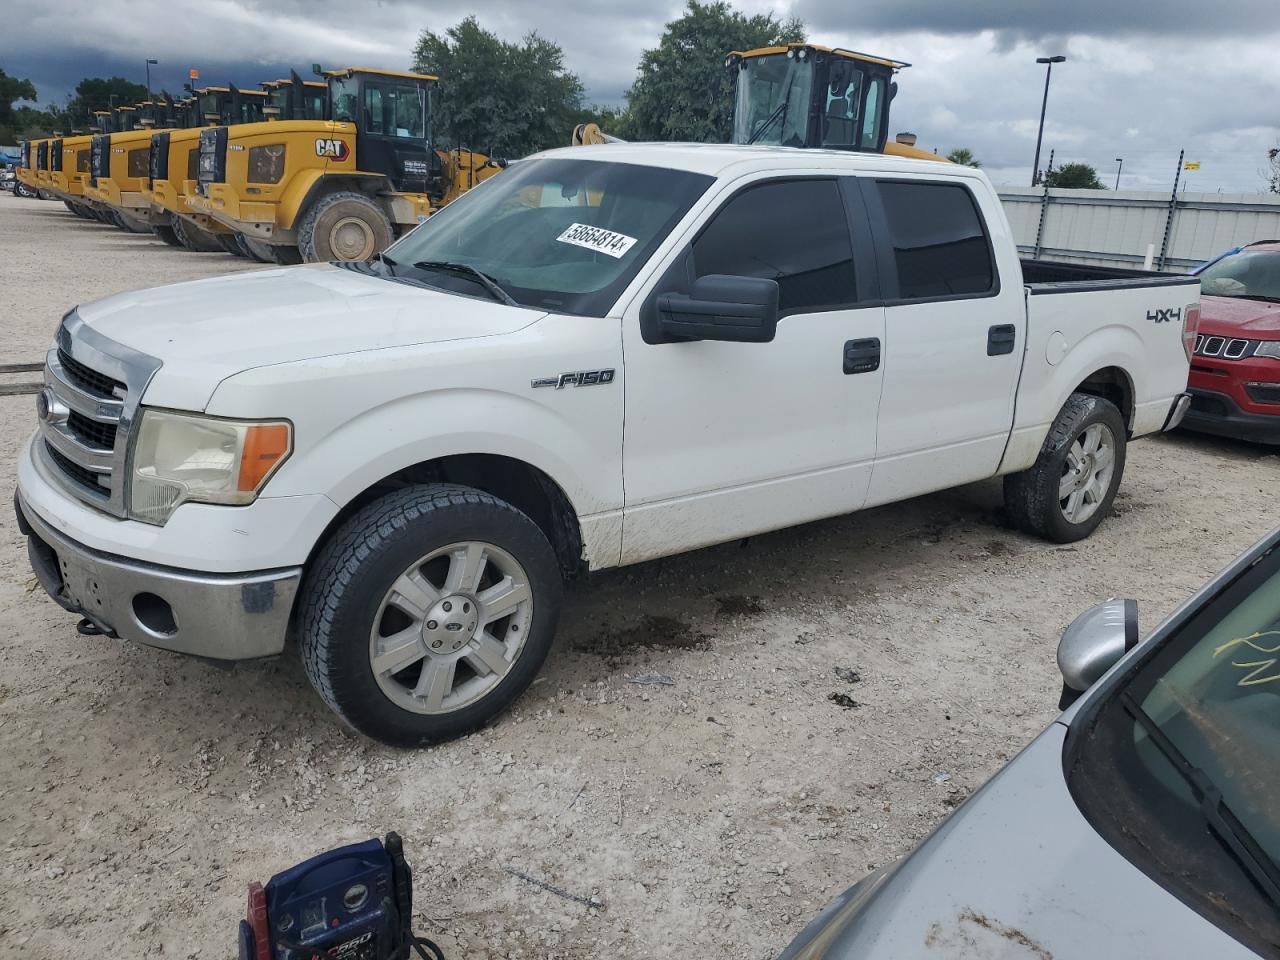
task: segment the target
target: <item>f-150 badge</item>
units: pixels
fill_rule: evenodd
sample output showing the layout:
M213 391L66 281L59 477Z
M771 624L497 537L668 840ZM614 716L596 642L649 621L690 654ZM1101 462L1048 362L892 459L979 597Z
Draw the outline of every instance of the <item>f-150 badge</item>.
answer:
M563 373L556 377L536 378L531 381L531 386L535 388L550 387L561 389L567 386L588 386L612 383L615 375L615 369L601 369L597 370L570 372Z

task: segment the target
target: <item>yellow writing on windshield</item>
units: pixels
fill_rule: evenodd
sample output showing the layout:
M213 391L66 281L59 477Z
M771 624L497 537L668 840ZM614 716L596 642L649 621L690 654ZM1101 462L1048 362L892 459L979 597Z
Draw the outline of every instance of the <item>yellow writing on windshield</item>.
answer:
M1247 661L1231 660L1232 665L1239 668L1250 670L1236 685L1242 687L1262 684L1280 680L1280 672L1274 671L1280 659L1277 655L1269 658ZM1280 639L1271 647L1257 641L1264 637L1280 637L1280 631L1273 630L1254 633L1246 637L1237 638L1222 644L1215 648L1213 654L1215 658L1225 651L1240 646L1244 646L1260 654L1280 654Z

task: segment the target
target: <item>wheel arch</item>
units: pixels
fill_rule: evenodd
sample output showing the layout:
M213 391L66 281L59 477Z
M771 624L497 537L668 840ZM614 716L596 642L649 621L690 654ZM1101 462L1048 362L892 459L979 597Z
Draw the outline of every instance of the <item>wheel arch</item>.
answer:
M1135 409L1135 390L1132 378L1125 368L1115 365L1109 365L1098 369L1084 378L1071 392L1087 394L1108 400L1119 410L1128 432L1132 432Z
M368 485L344 504L326 526L307 557L306 569L310 569L317 553L346 520L369 503L390 492L415 484L448 483L473 487L505 501L527 515L547 535L566 580L580 575L586 568L583 552L583 535L578 513L560 484L540 468L517 458L493 453L465 453L445 455L407 465Z
M383 207L380 194L386 191L387 178L382 174L350 173L328 173L319 170L304 191L299 192L292 205L291 218L288 229L297 230L306 214L318 201L331 194L341 192L357 192Z

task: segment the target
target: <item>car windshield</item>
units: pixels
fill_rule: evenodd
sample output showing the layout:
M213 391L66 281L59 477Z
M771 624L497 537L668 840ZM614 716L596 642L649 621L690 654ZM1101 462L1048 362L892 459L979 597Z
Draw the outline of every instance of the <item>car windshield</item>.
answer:
M705 175L662 168L582 159L543 158L519 162L452 202L386 251L400 273L424 263L460 265L472 272L427 267L421 279L455 291L476 294L480 282L473 271L487 275L517 303L550 311L603 317L648 258L714 179ZM607 153L606 146L590 150Z
M1100 707L1070 769L1071 788L1089 819L1129 858L1245 943L1255 935L1280 943L1280 910L1266 895L1256 869L1231 852L1231 832L1210 823L1218 813L1237 824L1237 834L1257 850L1257 863L1280 862L1280 766L1276 762L1280 731L1280 549L1271 550L1194 615L1128 677L1119 690Z
M753 57L744 61L737 77L737 85L733 142L741 144L752 143L801 147L805 144L814 69L812 59L802 60L780 53Z
M1258 250L1253 251L1245 250L1217 261L1204 268L1199 274L1202 294L1215 296L1280 300L1280 251Z

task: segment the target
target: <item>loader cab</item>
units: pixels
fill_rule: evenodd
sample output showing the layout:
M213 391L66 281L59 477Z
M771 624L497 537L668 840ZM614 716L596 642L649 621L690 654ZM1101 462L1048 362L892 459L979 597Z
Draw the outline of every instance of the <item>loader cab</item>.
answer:
M328 98L328 84L320 81L304 81L295 73L291 78L265 82L260 85L266 94L264 116L266 120L325 120Z
M327 72L330 120L355 124L357 166L360 171L385 175L396 192L426 193L436 157L431 144L431 92L438 78L428 74L350 68Z
M800 43L729 53L726 63L736 82L732 143L885 152L890 102L898 89L892 75L911 64L837 48Z

